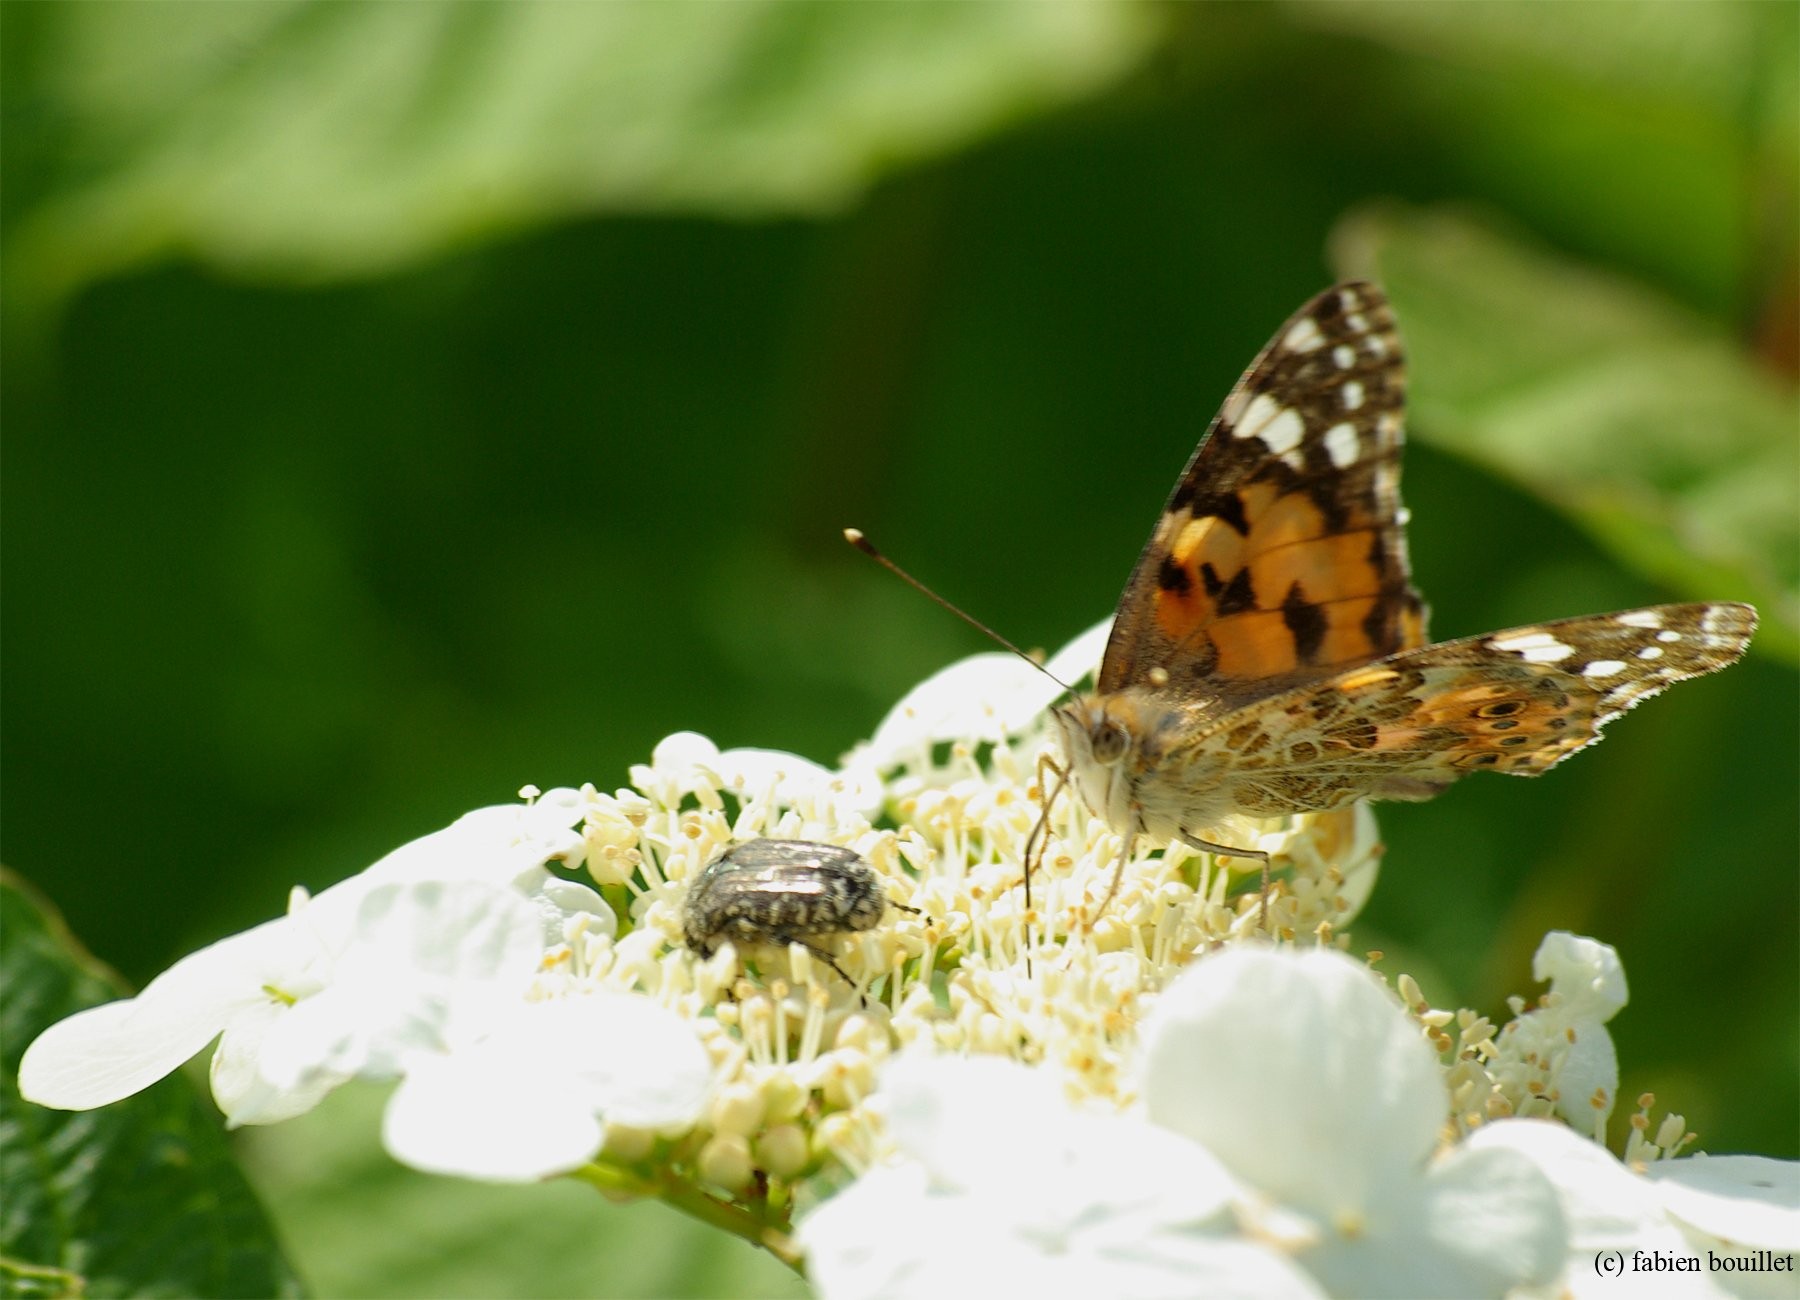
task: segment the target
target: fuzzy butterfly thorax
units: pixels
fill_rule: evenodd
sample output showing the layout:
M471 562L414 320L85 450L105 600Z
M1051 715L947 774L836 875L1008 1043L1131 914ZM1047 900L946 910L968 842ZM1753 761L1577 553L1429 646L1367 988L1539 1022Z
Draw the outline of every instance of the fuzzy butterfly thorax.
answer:
M1475 769L1537 775L1594 740L1609 720L1672 683L1725 667L1740 658L1755 627L1755 610L1739 603L1678 604L1568 619L1427 646L1425 605L1411 585L1399 485L1405 386L1404 357L1392 313L1379 287L1356 281L1335 287L1307 303L1281 328L1233 389L1177 482L1121 598L1094 692L1055 711L1071 778L1082 800L1129 842L1136 835L1260 857L1204 837L1229 814L1263 817L1337 809L1363 798L1425 800Z

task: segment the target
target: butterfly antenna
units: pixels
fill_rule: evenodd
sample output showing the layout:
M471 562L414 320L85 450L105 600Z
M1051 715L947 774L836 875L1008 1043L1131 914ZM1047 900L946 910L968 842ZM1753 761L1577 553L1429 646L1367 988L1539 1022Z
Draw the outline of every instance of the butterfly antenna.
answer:
M1011 641L957 606L902 568L883 553L857 528L844 528L844 538L853 546L936 603L1036 669L1066 691L1073 689L1052 673L1038 660Z

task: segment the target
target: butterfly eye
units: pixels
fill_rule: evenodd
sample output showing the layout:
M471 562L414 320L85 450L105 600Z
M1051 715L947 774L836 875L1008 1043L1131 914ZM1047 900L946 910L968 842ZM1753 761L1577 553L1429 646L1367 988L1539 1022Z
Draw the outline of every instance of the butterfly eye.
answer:
M1123 757L1128 747L1128 737L1124 728L1109 716L1096 721L1090 729L1090 746L1093 757L1098 763L1111 764Z

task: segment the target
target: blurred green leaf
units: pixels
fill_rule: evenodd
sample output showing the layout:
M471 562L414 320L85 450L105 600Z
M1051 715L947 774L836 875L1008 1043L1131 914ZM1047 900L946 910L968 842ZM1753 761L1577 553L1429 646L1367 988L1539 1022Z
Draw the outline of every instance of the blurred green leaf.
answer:
M298 1296L303 1290L281 1254L268 1222L235 1163L216 1116L184 1077L174 1076L123 1102L91 1113L51 1111L20 1099L16 1069L26 1045L48 1025L76 1011L121 996L115 978L97 968L16 878L0 875L0 909L5 915L6 943L0 954L0 985L7 991L0 1023L4 1076L0 1088L0 1292L8 1295L167 1296Z
M1451 6L1419 6L1409 0L1298 0L1296 7L1317 24L1360 34L1432 59L1504 67L1515 76L1554 74L1623 96L1727 117L1743 104L1746 91L1745 66L1759 54L1772 59L1780 53L1761 39L1769 31L1771 7L1756 0L1731 0L1699 6L1665 0L1612 0L1544 6L1508 0L1475 0Z
M1552 6L1501 0L1435 5L1378 0L1303 0L1295 12L1310 24L1362 37L1392 51L1389 92L1412 105L1402 122L1445 146L1446 182L1437 193L1479 192L1501 201L1514 216L1656 279L1711 310L1745 319L1763 308L1772 283L1794 261L1796 160L1800 155L1800 7L1738 0L1700 5L1659 0L1570 0Z
M1455 210L1383 208L1352 216L1337 232L1344 265L1385 282L1393 298L1412 359L1414 425L1419 435L1494 469L1570 515L1624 563L1693 598L1748 600L1763 614L1757 648L1793 658L1800 653L1800 526L1792 495L1800 470L1794 391L1757 367L1725 331L1634 282L1570 261Z
M745 1300L798 1300L809 1293L804 1282L766 1253L654 1202L612 1204L584 1183L562 1178L531 1185L499 1186L419 1173L395 1163L380 1146L381 1113L389 1088L355 1083L335 1091L314 1111L287 1123L246 1131L246 1168L257 1185L268 1188L268 1204L305 1275L321 1294L447 1300L512 1295L654 1300L666 1296L731 1296Z
M60 301L89 280L177 252L246 274L307 279L383 271L454 246L573 213L690 212L744 217L841 211L886 173L1100 89L1135 65L1159 26L1154 11L1134 3L827 5L760 0L729 4L125 4L105 0L14 15L36 53L9 99L9 116L31 115L42 138L36 159L8 159L30 193L13 197L8 245L12 291L35 303Z

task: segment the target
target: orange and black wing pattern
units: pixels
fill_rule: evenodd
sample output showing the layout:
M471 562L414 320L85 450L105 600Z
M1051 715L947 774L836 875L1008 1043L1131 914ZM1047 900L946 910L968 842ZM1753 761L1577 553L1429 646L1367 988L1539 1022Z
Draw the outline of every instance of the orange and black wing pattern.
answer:
M1410 582L1399 485L1404 406L1404 358L1387 299L1376 285L1353 281L1327 290L1301 308L1274 337L1234 388L1183 472L1124 590L1097 686L1103 694L1146 682L1167 687L1183 698L1216 697L1236 704L1424 644L1425 607Z

